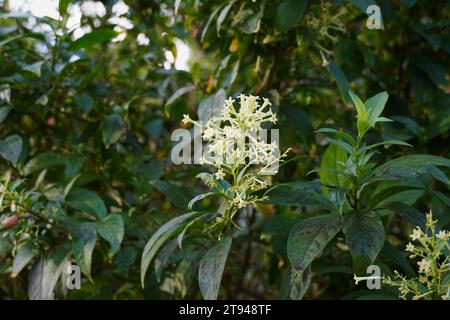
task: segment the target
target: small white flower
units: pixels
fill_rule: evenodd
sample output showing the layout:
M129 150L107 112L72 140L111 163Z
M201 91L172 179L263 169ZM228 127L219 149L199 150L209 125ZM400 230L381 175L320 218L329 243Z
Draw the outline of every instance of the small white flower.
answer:
M408 251L413 252L415 247L414 246L411 242L409 242L406 247L406 251Z
M417 262L417 263L419 267L419 272L422 273L427 273L429 272L431 268L431 264L430 263L427 259L423 258L421 261Z
M184 114L183 117L182 122L183 124L187 124L191 122L192 122L192 120L188 114Z
M448 240L449 236L449 233L445 232L447 231L442 230L438 232L436 236L438 239L446 241L444 240Z
M223 180L225 176L225 174L222 169L221 167L215 174L215 177L218 179Z
M417 226L414 230L412 235L411 236L411 237L413 241L417 240L421 238L423 233L421 229L418 227Z

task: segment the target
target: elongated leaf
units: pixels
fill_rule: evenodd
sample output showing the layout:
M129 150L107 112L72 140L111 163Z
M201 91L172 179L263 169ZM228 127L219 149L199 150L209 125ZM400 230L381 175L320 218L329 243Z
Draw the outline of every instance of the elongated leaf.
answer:
M201 292L205 300L216 300L218 295L222 276L232 242L232 238L229 236L217 242L213 247L208 250L200 261L199 270L199 284Z
M110 214L100 222L98 222L97 227L97 231L100 236L110 243L111 247L111 252L116 253L122 241L124 234L124 223L122 217L118 214Z
M147 243L142 254L141 265L141 282L143 287L146 273L149 266L156 254L163 244L167 242L171 238L175 236L180 232L181 232L186 223L193 219L194 219L203 214L204 213L198 212L191 212L182 215L178 217L171 220L162 226L155 232Z
M222 5L219 5L211 14L205 26L202 31L201 38L201 42L203 42L204 38L205 37L210 25L212 22L214 18L222 7Z
M106 207L102 198L95 193L89 190L75 187L71 190L67 196L66 201L69 205L75 209L85 212L89 213L95 216L99 219L102 219L106 217L107 211Z
M17 135L12 135L2 140L0 140L0 155L5 159L9 161L15 166L16 166L22 149L23 142L21 137Z
M70 50L78 50L83 48L86 49L98 44L104 43L109 41L117 36L117 32L111 29L107 28L101 28L103 29L98 29L86 34L80 38L71 43L68 48Z
M35 257L37 252L36 251L34 247L30 242L26 242L25 244L20 247L16 254L14 258L13 265L13 272L12 276L14 277L18 275L26 265L28 265L31 260Z
M351 99L349 93L349 84L347 79L345 75L342 71L340 67L330 58L326 58L325 60L325 64L328 70L332 76L335 80L339 90L342 98L345 103L351 103Z
M372 97L368 99L365 103L366 109L368 113L368 121L371 126L374 127L374 126L382 112L389 97L386 91L379 93Z
M343 141L339 140L332 139L330 138L326 138L326 140L330 142L330 143L335 145L339 147L343 150L345 150L348 154L353 155L355 152L353 147L349 144Z
M65 16L67 12L68 7L71 2L71 0L59 0L59 1L58 9L60 16Z
M321 169L328 169L341 170L341 167L338 162L347 162L347 154L345 151L333 144L330 144L324 154L321 161L320 165ZM339 186L344 187L346 181L345 177L341 175L334 171L322 171L318 173L320 177L320 182L325 185L332 186Z
M331 203L327 199L323 197L321 184L317 182L294 182L292 183L281 184L267 192L268 199L264 202L277 205L288 206L303 206L326 209L332 208Z
M60 154L49 152L39 154L34 157L25 165L24 170L24 174L27 175L31 174L31 173L45 169L45 168L57 165L64 165L67 160L67 156L63 154Z
M412 147L411 145L403 141L397 140L386 140L388 141L384 141L370 145L361 148L361 152L367 151L380 146L381 146L400 145Z
M321 215L319 216L300 221L291 229L288 240L287 247L288 256L291 263L295 270L299 273L303 273L306 269L317 256L319 256L325 247L341 229L341 223L339 219L336 215Z
M198 195L189 201L188 205L188 209L191 210L194 204L199 201L211 195L215 195L214 194L213 192L209 192L207 193L206 193Z
M92 281L91 275L92 255L97 239L97 234L95 224L87 222L71 226L73 236L72 247L75 259L82 272Z
M70 246L63 244L47 256L43 256L33 267L29 275L29 283L28 292L30 300L46 300L53 299L54 295L53 292L61 273L66 260L70 253Z
M221 26L227 15L229 11L235 2L236 1L231 1L231 2L224 6L219 15L216 22L217 36L220 36L220 30Z
M402 218L409 222L412 226L418 226L425 230L426 223L426 219L425 214L418 210L410 206L403 203L397 202L393 203L391 203L386 205L385 207L391 210Z
M185 94L194 90L195 90L195 86L194 85L191 85L187 86L180 88L173 93L169 98L166 103L166 107L171 105L180 97Z
M374 213L367 213L363 214L359 213L354 213L347 222L343 230L346 237L346 241L353 259L353 268L356 274L365 274L367 266L373 263L384 244L385 234L384 227L378 215Z
M374 169L371 176L375 176L387 173L390 169L404 168L408 168L409 171L413 170L422 169L422 171L425 171L427 165L442 166L449 168L450 166L450 159L445 158L437 156L422 154L415 155L409 155L400 157L389 161Z
M331 128L321 128L317 130L314 132L319 133L331 133L341 138L343 138L347 140L352 146L356 145L356 142L353 136L350 134L346 132L339 130L338 130Z

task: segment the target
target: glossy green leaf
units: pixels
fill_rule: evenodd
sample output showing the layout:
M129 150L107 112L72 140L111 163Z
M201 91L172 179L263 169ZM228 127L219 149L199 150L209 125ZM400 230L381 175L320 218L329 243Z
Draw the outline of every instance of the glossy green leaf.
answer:
M124 223L122 217L118 214L109 214L101 221L97 223L97 231L100 236L107 241L108 241L111 246L111 252L116 253L119 248L124 236Z
M354 213L349 219L343 229L346 239L346 243L349 248L353 261L353 269L357 275L365 274L367 266L373 263L384 245L385 233L384 227L379 216L374 213Z
M282 32L287 31L295 27L305 12L308 2L307 0L283 0L278 6L276 11L275 20L275 27L278 32Z
M2 140L0 140L0 156L9 161L15 166L17 165L17 162L21 153L22 149L23 141L21 137L17 135L12 135Z
M101 28L103 29L98 29L84 35L80 38L71 43L68 48L69 50L73 50L86 49L98 44L102 44L103 43L108 42L112 39L117 36L117 32L111 29L107 28Z
M105 204L101 197L96 193L92 191L85 189L76 187L72 188L66 198L66 202L72 207L77 210L91 214L101 220L106 217L107 211Z
M199 286L202 294L205 300L216 300L219 292L222 276L231 246L232 238L229 236L216 242L215 245L206 252L200 261L198 277L199 279Z
M185 225L185 224L203 214L204 213L198 212L190 212L177 217L169 221L163 225L155 232L147 243L142 254L140 271L141 273L141 283L144 287L145 276L147 272L149 266L158 251L167 241L181 232Z
M106 146L116 143L126 131L126 126L121 116L117 114L113 114L106 117L103 124L103 128L102 133L103 137L103 141Z
M72 248L75 260L83 273L92 281L91 275L92 261L92 256L97 240L97 234L95 224L88 222L83 223L74 225L71 228L73 237L72 244Z
M341 223L339 218L335 215L321 215L319 216L299 221L296 225L293 226L290 232L287 245L288 256L291 263L295 270L299 273L302 274L315 258L319 256L325 247L341 229Z
M29 280L28 295L30 300L48 300L54 298L54 290L61 273L70 253L70 248L65 244L63 244L49 254L44 254L33 267L29 275Z

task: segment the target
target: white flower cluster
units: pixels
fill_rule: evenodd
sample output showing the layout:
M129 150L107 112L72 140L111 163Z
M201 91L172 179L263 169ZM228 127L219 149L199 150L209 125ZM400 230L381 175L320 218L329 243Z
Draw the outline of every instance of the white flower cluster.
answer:
M408 279L397 272L395 272L397 280L391 280L389 277L384 279L385 283L394 286L398 286L401 297L406 299L407 295L411 294L413 299L426 299L439 297L446 300L450 299L450 288L448 283L445 288L442 277L450 271L450 256L445 254L446 250L450 250L449 242L450 236L450 232L445 230L435 231L436 221L434 220L431 212L426 215L426 229L422 230L420 227L416 227L410 237L415 244L408 242L405 250L411 253L410 258L421 258L417 263L419 275L418 279ZM426 291L421 289L426 287ZM422 284L419 287L418 283Z
M260 97L242 94L238 97L239 103L238 109L234 104L235 101L231 97L225 101L221 115L208 120L205 124L192 120L188 115L184 115L183 124L191 123L201 128L202 139L208 143L207 151L200 160L201 164L211 165L216 169L215 178L219 180L224 180L229 176L233 178L232 191L232 200L234 205L241 208L260 199L253 198L247 195L249 190L253 191L265 188L270 185L266 176L276 174L278 162L287 154L288 150L280 157L279 148L277 141L267 142L267 130L263 130L263 123L277 123L277 118L270 108L271 104L268 99L262 97L262 104L260 104Z

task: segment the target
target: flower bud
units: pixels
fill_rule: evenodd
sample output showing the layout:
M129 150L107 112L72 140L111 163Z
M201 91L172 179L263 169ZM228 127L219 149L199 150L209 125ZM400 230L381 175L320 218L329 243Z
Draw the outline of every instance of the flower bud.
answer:
M19 217L16 215L11 215L13 216L6 217L1 223L4 228L8 229L13 227L17 225L19 221Z

